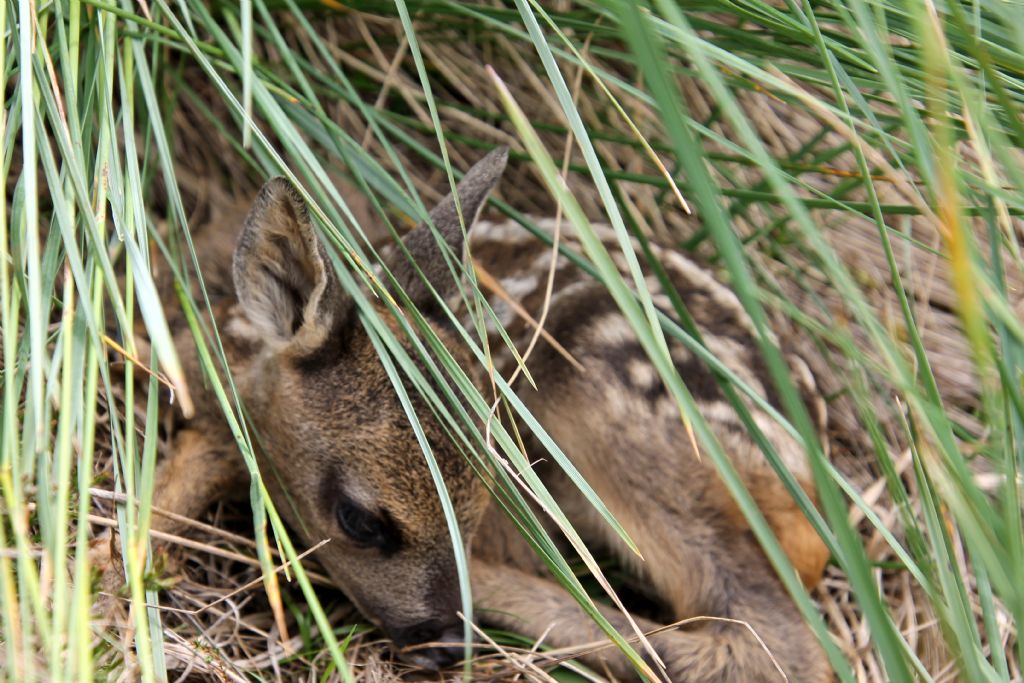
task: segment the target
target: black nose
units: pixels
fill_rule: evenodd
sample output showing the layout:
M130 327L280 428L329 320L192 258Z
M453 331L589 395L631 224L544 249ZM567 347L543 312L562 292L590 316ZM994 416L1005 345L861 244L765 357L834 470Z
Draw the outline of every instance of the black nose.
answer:
M462 660L464 640L462 624L446 624L436 620L431 620L393 631L391 635L393 641L401 648L400 657L422 668L434 671L450 667ZM428 643L432 644L427 647L416 647Z

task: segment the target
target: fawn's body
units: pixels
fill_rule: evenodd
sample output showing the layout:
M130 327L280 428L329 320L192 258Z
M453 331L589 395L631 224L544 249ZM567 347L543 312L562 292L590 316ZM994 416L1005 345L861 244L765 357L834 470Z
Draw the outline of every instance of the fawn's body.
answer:
M342 290L296 194L280 180L267 183L246 221L234 259L234 288L226 277L226 249L208 248L203 266L233 375L258 438L261 473L279 510L306 542L333 539L317 554L335 581L398 645L461 639L456 571L445 519L419 446L350 299ZM829 666L709 461L694 452L679 413L628 325L603 287L563 260L559 262L545 330L563 349L541 340L527 362L537 391L520 378L517 393L629 533L645 559L638 561L554 464L538 463L546 484L581 535L617 554L673 618L715 617L651 638L673 682L781 680L772 657L793 681L822 682L830 678ZM420 403L416 405L467 539L481 523L488 528L473 541L471 575L478 619L562 648L604 638L569 595L544 575L529 549L499 512L486 511L487 495L468 465ZM671 349L676 366L806 584L816 583L828 558L823 546L727 403L706 365L681 347ZM249 481L214 399L205 393L190 333L183 329L177 339L197 401L197 416L176 432L174 453L158 471L156 506L194 517L229 488L245 490ZM540 317L551 251L516 226L481 223L470 231L471 253L484 282L496 282L492 306L521 353L534 329L506 300L514 300L532 317ZM733 294L683 256L658 254L708 344L729 369L772 402L774 394L755 346L752 328ZM420 227L404 240L421 271L441 296L453 294L456 286L431 232ZM504 168L504 154L496 151L475 166L458 187L463 214L470 223ZM761 411L751 408L756 420L804 488L813 491L801 447ZM390 268L413 303L430 317L438 302L409 262L400 257ZM456 254L462 252L462 232L450 197L432 213L432 221ZM437 315L436 330L463 368L474 364L455 333ZM633 669L611 649L587 661L627 678ZM450 650L438 647L413 656L423 666L449 663ZM502 341L493 341L497 371L508 377L514 367ZM814 381L799 358L790 362L811 397ZM621 632L631 634L623 616L610 609L604 612ZM645 631L657 625L638 619Z

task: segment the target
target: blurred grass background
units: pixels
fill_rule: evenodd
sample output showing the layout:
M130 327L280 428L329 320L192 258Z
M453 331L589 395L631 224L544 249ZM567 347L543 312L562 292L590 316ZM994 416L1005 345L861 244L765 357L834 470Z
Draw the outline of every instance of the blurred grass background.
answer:
M776 321L815 348L831 407L830 454L818 448L797 401L784 418L805 438L822 501L816 523L834 553L825 581L810 597L791 586L844 681L1021 681L1024 652L1016 633L1024 608L1022 309L1024 6L1014 0L774 0L615 2L296 1L0 2L5 88L0 277L2 413L0 437L0 667L7 680L390 680L404 671L341 595L320 587L314 562L285 582L269 570L297 553L257 487L249 504L220 506L176 553L188 561L169 587L159 558L147 552L153 466L167 444L169 386L178 405L189 405L167 320L202 311L204 286L190 271L197 237L235 219L265 177L286 172L305 188L354 285L391 233L408 228L485 149L509 143L514 158L493 209L525 224L562 206L575 223L611 222L615 229L693 254L731 283L754 318ZM547 555L552 571L580 595L600 566L619 589L615 571L579 548L564 559L508 480L499 495ZM130 588L122 620L97 617L94 562L115 526ZM473 396L463 377L432 404L462 438L471 457L492 458L471 415L485 415L490 398ZM474 658L471 680L550 679L528 665L532 643L493 632L500 648ZM689 338L679 310L639 335ZM211 378L220 362L215 332L194 322ZM230 383L220 393L221 408L237 422L242 454L252 456ZM165 280L200 293L167 310L159 295ZM412 371L384 327L369 321L401 370ZM751 519L770 556L786 568L764 523ZM603 679L578 669L551 672L558 680ZM773 363L781 394L792 389L782 365ZM567 154L566 190L551 176ZM627 288L623 279L601 276L608 288ZM496 448L515 451L506 433Z

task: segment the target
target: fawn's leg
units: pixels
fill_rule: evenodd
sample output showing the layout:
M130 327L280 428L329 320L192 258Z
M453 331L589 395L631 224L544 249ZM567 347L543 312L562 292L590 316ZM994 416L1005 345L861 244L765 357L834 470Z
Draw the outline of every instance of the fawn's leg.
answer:
M159 510L194 519L199 516L217 500L232 496L248 483L248 478L243 462L231 437L222 429L202 430L187 427L175 434L173 453L158 465L155 476L153 506ZM157 513L153 516L153 529L167 533L178 533L185 525L182 521Z
M725 563L710 567L712 574L688 566L675 576L675 593L690 601L719 595L718 604L680 616L692 618L688 623L648 638L663 662L671 683L764 683L788 680L792 683L826 683L832 674L819 646L767 564L743 564L749 559L741 549L734 557L719 556ZM474 559L472 569L474 601L482 623L543 640L544 645L555 648L579 646L608 638L567 592L552 580L508 566L489 563ZM613 644L602 650L579 658L590 666L628 680L636 677L632 666ZM619 611L599 604L599 609L618 632L629 638L635 633ZM662 625L636 617L637 626L646 634ZM652 664L639 642L632 647ZM666 566L663 573L671 574L672 566Z
M785 642L792 634L787 627L776 633L757 633L764 641L763 645L745 625L730 622L699 621L649 636L648 640L666 668L662 674L640 643L632 640L632 646L659 677L672 683L774 683L788 679L791 683L822 683L831 680L831 671L812 653L798 654L803 647L818 648L814 642L799 638L792 642ZM582 655L578 658L597 671L606 671L619 679L633 680L639 677L628 660L564 589L553 581L509 567L473 561L472 574L474 597L480 621L491 626L516 632L540 640L548 648L568 648L606 642L608 647ZM623 614L599 603L598 608L616 630L628 639L635 635ZM642 618L633 617L642 632L649 633L662 626Z
M606 671L618 678L633 679L636 674L630 662L563 588L552 580L511 567L473 560L471 571L474 602L480 621L490 626L505 629L539 640L544 647L557 649L600 643L608 646L578 658L597 671ZM635 634L626 619L620 612L602 605L597 606L617 631L629 638ZM676 635L669 632L649 638L659 655L664 645ZM660 626L642 618L636 618L637 626L646 633ZM634 650L644 656L645 651L639 642L632 642Z

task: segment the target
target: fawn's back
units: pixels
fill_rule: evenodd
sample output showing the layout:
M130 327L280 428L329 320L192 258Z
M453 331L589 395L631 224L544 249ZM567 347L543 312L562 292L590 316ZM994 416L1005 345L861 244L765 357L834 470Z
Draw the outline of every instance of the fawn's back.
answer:
M740 533L747 525L720 481L709 458L701 457L676 405L630 326L603 285L517 223L480 223L470 233L470 256L496 316L520 354L527 348L546 306L547 313L538 342L526 365L539 388L533 392L521 378L518 393L596 489L609 488L609 495L621 495L623 477L637 477L627 496L655 495L664 487L677 518L727 523ZM818 580L826 557L823 547L792 501L726 397L708 364L670 336L672 361L705 419L767 516L805 582L810 585ZM678 253L651 246L651 254L660 263L708 349L734 376L781 413L782 407L757 344L755 328L733 292L714 278L708 269ZM743 400L757 424L794 476L809 491L814 491L810 472L800 444L746 395ZM814 378L803 359L790 352L786 360L819 426L825 425L825 405L815 389ZM518 363L488 317L491 348L497 371L508 378ZM675 319L671 299L635 244L655 306ZM579 253L581 249L572 224L542 218L536 225L551 236L558 232L561 243ZM598 224L595 229L624 274L627 270L612 228Z

